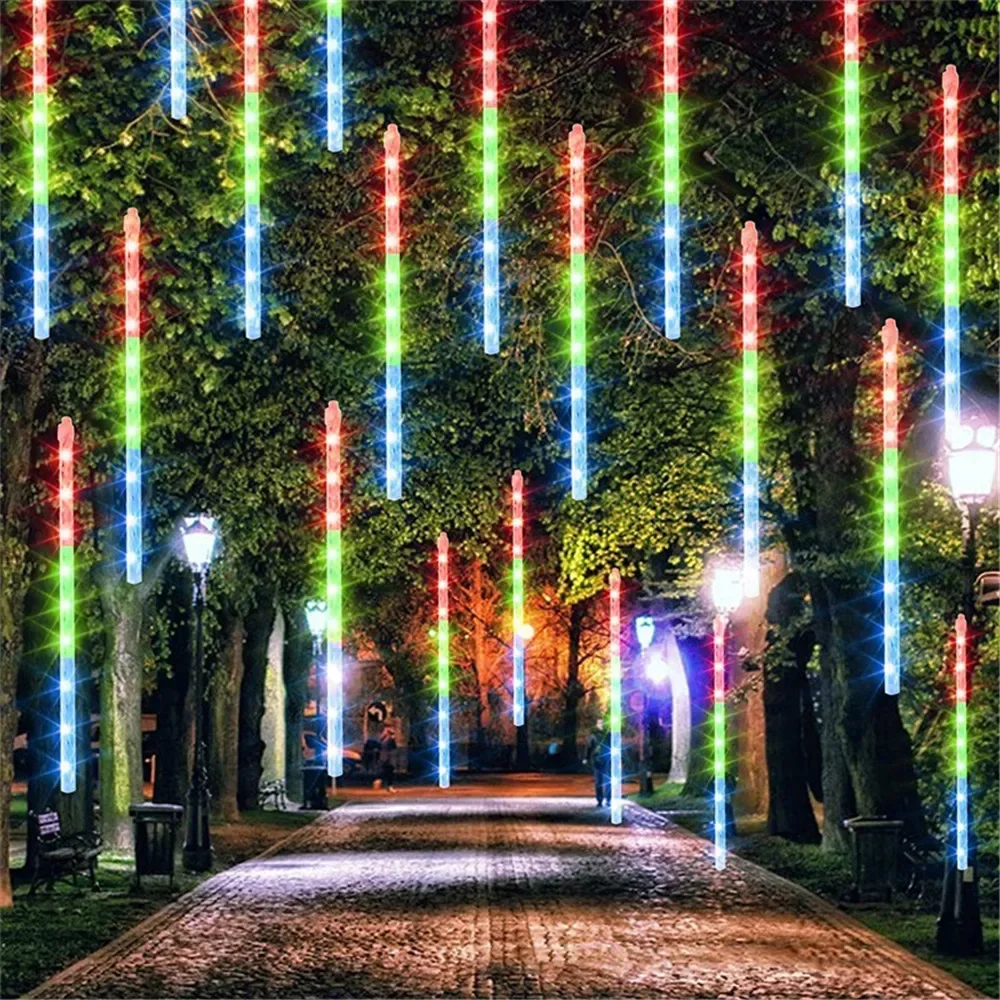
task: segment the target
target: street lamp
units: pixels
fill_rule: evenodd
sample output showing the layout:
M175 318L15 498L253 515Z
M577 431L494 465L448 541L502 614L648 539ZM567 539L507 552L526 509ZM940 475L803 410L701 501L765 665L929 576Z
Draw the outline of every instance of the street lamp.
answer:
M936 930L937 951L952 954L978 954L984 950L975 859L975 843L968 819L968 783L965 771L967 755L964 745L965 701L967 695L965 622L971 622L975 611L976 551L976 530L980 508L993 495L997 466L997 428L989 423L961 425L953 431L948 441L947 466L950 487L962 516L963 564L962 614L956 636L956 689L956 726L959 730L956 805L956 855L947 857L941 907Z
M723 870L726 866L726 834L727 828L725 682L725 636L729 618L743 600L743 579L740 569L724 565L714 569L712 583L712 596L717 612L714 620L713 661L713 738L714 760L714 862L716 870Z
M644 651L648 649L652 642L655 634L655 623L653 617L646 615L636 616L634 624L636 635L642 650Z
M204 692L203 615L204 610L207 574L214 554L217 536L215 519L204 514L185 518L182 538L186 558L194 576L193 599L195 618L194 675L195 685L194 699L195 713L195 757L191 785L189 789L186 838L183 847L183 863L186 870L194 872L206 871L211 867L212 853L209 829L209 796L203 728Z
M638 729L639 743L639 794L643 796L652 795L654 788L651 761L651 735L649 731L649 698L646 690L642 689L642 712ZM640 657L647 678L655 683L661 682L665 673L657 679L654 675L658 672L655 663L662 664L662 658L654 656L650 658L647 654L655 635L656 628L654 619L648 615L640 615L635 618L634 625L636 636L640 646Z

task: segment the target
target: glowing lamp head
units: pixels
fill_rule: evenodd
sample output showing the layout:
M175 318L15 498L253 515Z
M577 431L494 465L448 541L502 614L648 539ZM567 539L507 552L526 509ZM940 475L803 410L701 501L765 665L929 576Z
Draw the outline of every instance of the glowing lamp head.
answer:
M207 570L213 558L217 537L216 523L215 518L205 514L186 517L182 538L186 557L193 572L201 575Z
M310 632L315 639L320 639L325 632L327 619L327 606L325 602L318 600L311 600L306 603L306 615L308 627Z
M648 649L652 642L655 634L655 623L652 617L647 615L637 616L634 624L636 635L642 650Z
M964 424L954 430L949 440L947 458L950 487L957 502L964 505L978 505L984 503L993 493L996 481L998 456L997 439L997 427L986 423L978 425Z
M721 566L714 569L712 581L712 600L717 610L722 614L730 614L738 608L743 599L743 582L741 569L733 566Z
M666 661L661 655L656 654L648 658L645 667L646 678L655 684L662 684L667 678L669 671Z

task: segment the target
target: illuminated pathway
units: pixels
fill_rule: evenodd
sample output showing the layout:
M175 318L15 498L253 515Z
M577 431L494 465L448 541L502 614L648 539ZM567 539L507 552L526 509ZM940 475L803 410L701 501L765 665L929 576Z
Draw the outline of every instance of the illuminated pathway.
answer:
M972 992L855 924L809 895L732 857L725 873L712 870L709 844L673 827L658 828L652 815L626 809L624 825L612 828L584 798L485 798L460 793L445 797L438 791L414 799L363 797L296 833L273 853L218 875L103 951L45 984L35 995L76 997L577 996L958 997Z

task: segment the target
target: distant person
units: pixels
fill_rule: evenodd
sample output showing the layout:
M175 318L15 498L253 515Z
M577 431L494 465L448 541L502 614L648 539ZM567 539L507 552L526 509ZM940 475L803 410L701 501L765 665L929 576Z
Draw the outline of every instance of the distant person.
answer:
M363 745L361 767L368 774L376 774L379 761L380 741L372 736L370 736L365 741Z
M381 780L383 789L390 793L395 793L394 782L394 776L395 772L394 763L397 746L392 729L387 727L383 732L379 750L381 761Z
M594 775L595 792L598 808L610 804L611 791L610 786L610 734L606 732L603 719L599 718L595 724L595 728L588 740L585 760L585 764L589 762Z

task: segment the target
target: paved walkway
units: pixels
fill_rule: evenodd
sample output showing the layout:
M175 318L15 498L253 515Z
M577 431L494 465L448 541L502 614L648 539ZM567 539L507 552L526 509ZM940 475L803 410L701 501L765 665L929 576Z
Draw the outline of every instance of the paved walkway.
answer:
M971 990L893 946L792 885L734 858L724 874L713 871L704 842L642 810L629 808L627 825L617 828L581 798L387 798L353 802L299 831L271 853L211 879L105 949L44 984L34 995L49 997L325 997L522 996L811 997L957 997L974 995Z

